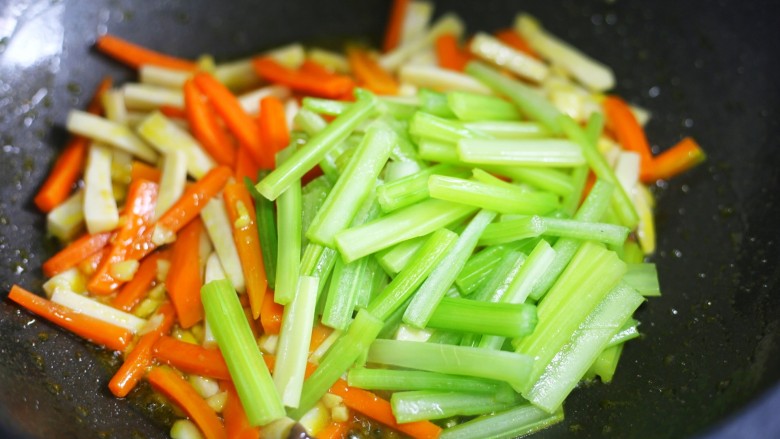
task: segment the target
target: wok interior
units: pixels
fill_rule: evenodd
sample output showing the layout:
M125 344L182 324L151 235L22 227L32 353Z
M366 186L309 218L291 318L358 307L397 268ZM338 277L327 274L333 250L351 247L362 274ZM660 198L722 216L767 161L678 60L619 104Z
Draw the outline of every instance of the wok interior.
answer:
M778 138L778 88L768 73L779 66L769 42L780 40L770 21L769 2L721 2L704 7L682 2L516 2L508 1L442 2L437 11L452 10L464 17L470 32L508 27L519 7L537 16L549 29L614 68L619 83L616 92L654 113L647 130L651 143L662 150L686 135L693 135L710 155L707 164L658 187L657 228L659 247L654 259L659 268L663 297L649 301L637 314L644 337L627 345L612 385L586 385L566 400L566 421L544 432L540 436L681 437L705 431L772 386L780 376L778 345L780 299L773 293L778 281L778 243L773 221L780 217L777 191L780 155L772 153L770 142ZM89 49L97 34L107 31L175 55L191 57L208 52L225 61L296 40L327 44L358 36L376 41L383 32L388 1L276 2L143 1L102 0L31 4L17 0L0 7L0 15L10 26L0 26L0 131L4 155L0 163L0 275L4 292L15 282L40 292L42 281L40 263L56 249L44 236L45 221L30 201L66 137L62 128L68 108L82 106L102 76L110 73L118 82L131 77L130 72ZM35 437L167 437L161 418L148 415L157 406L140 396L124 401L112 398L105 385L120 361L3 301L0 309L0 426L8 431Z

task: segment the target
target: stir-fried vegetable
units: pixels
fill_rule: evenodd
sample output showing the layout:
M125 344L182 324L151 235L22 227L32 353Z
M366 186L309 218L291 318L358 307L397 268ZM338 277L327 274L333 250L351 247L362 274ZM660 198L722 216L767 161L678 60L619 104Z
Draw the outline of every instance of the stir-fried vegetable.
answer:
M566 395L583 379L611 380L626 342L640 334L632 313L649 297L661 295L655 264L644 260L655 248L651 193L645 185L690 169L706 157L690 137L657 156L652 155L638 112L617 95L601 95L615 84L613 71L549 33L531 16L519 14L512 28L491 34L480 32L463 45L464 23L451 13L430 24L431 8L427 2L396 0L393 6L381 54L362 46L346 46L344 55L295 44L228 64L178 59L108 35L98 38L97 50L139 71L141 81L116 88L104 80L87 111L71 110L65 127L74 135L34 200L64 248L44 263L46 300L15 285L7 296L22 307L91 341L124 354L124 362L107 386L116 397L126 397L143 378L187 416L171 427L175 437L272 437L285 435L297 421L312 437L346 437L356 413L416 438L505 437L528 434L562 420ZM84 188L70 190L81 177ZM370 390L392 393L384 399Z

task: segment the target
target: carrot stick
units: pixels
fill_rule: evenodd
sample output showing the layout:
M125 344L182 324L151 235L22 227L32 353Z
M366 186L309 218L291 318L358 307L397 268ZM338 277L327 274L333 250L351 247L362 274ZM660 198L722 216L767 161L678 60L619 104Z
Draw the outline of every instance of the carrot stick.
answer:
M273 299L274 294L273 290L267 289L262 304L260 316L261 325L265 334L279 334L281 326L282 317L284 309L282 305L277 304Z
M436 53L439 65L444 68L462 72L471 57L464 50L460 48L456 36L450 33L439 35L435 42Z
M314 351L330 336L333 331L332 329L324 325L318 323L314 325L310 342L309 351L310 355Z
M378 94L392 95L397 94L398 85L395 79L379 65L371 55L365 50L355 47L349 47L347 50L347 56L350 68L360 85Z
M348 386L344 380L339 379L330 389L329 392L342 397L344 404L351 409L359 412L390 427L415 438L421 439L426 438L437 438L443 429L432 423L427 421L420 421L400 424L396 422L390 403L371 392L361 389Z
M235 161L235 179L238 181L243 181L246 176L255 183L257 174L260 168L246 148L240 147L237 150Z
M330 421L323 429L318 432L317 437L319 439L341 439L346 438L348 433L352 426L350 422L340 422Z
M353 88L354 84L351 78L340 75L332 74L328 77L324 77L321 73L314 74L288 68L283 66L271 58L265 57L254 58L252 63L256 73L267 81L287 86L297 92L305 94L329 98L338 98L343 96Z
M222 381L222 389L227 392L227 397L222 412L227 436L232 439L257 439L261 436L259 427L253 427L249 422L234 385L229 381Z
M126 256L131 250L133 241L149 227L153 217L157 200L158 184L144 180L134 180L130 185L124 210L125 221L117 233L108 256L101 263L96 272L91 278L87 285L88 291L94 294L106 295L115 291L121 283L110 274L112 265L126 260Z
M153 388L164 395L182 409L195 423L207 439L226 439L227 437L223 424L215 412L187 381L172 369L166 366L159 366L151 369L147 377Z
M220 164L232 166L235 160L235 150L228 135L220 124L216 115L209 104L205 102L198 88L192 79L185 81L183 89L185 103L186 117L196 138L208 153Z
M264 162L259 162L260 168L265 169L273 169L275 166L275 154L288 146L290 142L290 135L285 112L284 105L281 100L274 96L267 96L260 101L260 109L258 121L261 139L264 151Z
M189 328L203 319L203 307L201 302L200 289L202 285L199 248L201 236L204 230L203 222L198 218L196 218L181 230L173 246L169 268L165 282L168 293L178 316L178 321L182 328Z
M111 302L112 306L127 312L131 312L141 301L148 293L151 285L155 281L157 274L158 261L162 259L166 261L169 257L169 253L166 249L165 251L158 251L151 254L143 259L135 275L132 280L125 284Z
M383 51L388 52L394 49L399 44L402 31L408 6L409 0L394 0L391 9L383 42Z
M97 270L103 260L107 258L110 251L111 250L109 246L106 246L101 249L95 253L85 258L76 265L76 266L85 276L89 277L93 275ZM114 240L112 238L110 241Z
M706 154L692 137L686 137L671 148L663 152L654 158L650 173L640 175L643 182L648 183L660 179L667 179L679 174L697 165L706 159Z
M158 109L161 113L167 117L186 120L187 118L187 114L184 109L168 105L163 104Z
M194 82L197 87L209 100L213 104L216 111L242 146L247 148L257 162L261 162L263 153L260 138L259 129L250 116L244 111L236 97L222 84L212 76L206 73L199 73L194 76Z
M108 35L99 36L96 42L96 48L110 57L135 69L139 69L142 65L147 64L179 70L192 71L197 70L197 64L193 62L160 53L129 42L116 36Z
M232 175L231 168L220 166L211 170L202 178L188 187L184 194L161 216L154 227L147 228L143 235L139 236L134 243L128 258L140 260L155 249L157 245L152 242L152 237L155 227L162 227L166 231L176 233L198 216L205 204L223 188L227 181Z
M495 32L495 37L507 45L513 48L537 59L541 57L534 51L524 38L512 29L506 29Z
M129 345L133 338L133 333L124 328L99 320L58 304L36 295L14 284L9 292L8 298L31 312L44 318L66 329L83 338L112 350L123 350Z
M607 123L610 128L615 135L617 140L624 149L638 153L640 156L640 170L642 175L650 175L653 158L644 130L638 122L627 103L618 96L610 95L605 98L602 104L605 112Z
M137 160L133 160L131 167L131 181L142 179L154 182L159 183L161 176L161 170L158 168L149 165L143 162Z
M221 353L218 349L210 349L194 344L185 342L169 336L164 335L157 340L154 345L152 351L155 358L159 361L174 367L186 373L200 375L218 379L230 380L230 375L227 366Z
M234 240L239 255L246 284L246 290L252 312L253 319L259 318L265 294L268 284L259 240L255 210L250 194L243 182L234 182L226 185L223 191L224 199L229 217L234 226L233 231Z
M299 66L299 72L315 76L319 76L323 78L331 78L335 74L319 63L310 59L305 59L303 63Z
M51 277L77 265L82 260L98 252L108 244L111 238L112 232L104 232L95 234L86 234L71 243L43 263L42 268L43 272L47 277Z
M85 163L89 140L81 136L73 136L57 159L46 180L34 198L34 203L42 212L47 213L67 199L76 182L81 174ZM95 92L86 111L93 114L98 114L102 112L101 95L112 86L112 81L111 77L106 77L101 82Z
M170 331L175 319L175 311L169 302L165 302L158 309L156 314L162 317L162 320L157 328L143 335L125 359L122 365L109 382L109 389L115 396L121 398L127 396L144 375L147 369L152 363L152 348L155 342L162 336Z

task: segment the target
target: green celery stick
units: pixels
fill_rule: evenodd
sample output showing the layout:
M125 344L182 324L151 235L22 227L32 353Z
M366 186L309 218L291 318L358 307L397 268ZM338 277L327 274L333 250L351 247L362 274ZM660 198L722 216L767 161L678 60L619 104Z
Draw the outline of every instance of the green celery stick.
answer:
M302 193L300 180L294 180L277 200L278 250L276 277L276 288L274 292L274 301L285 306L291 302L297 288L300 266L301 255L302 219ZM289 160L294 153L294 147L290 147L277 153L277 162L282 166Z
M481 416L445 429L440 436L440 439L470 439L478 437L482 439L500 439L516 437L524 437L562 421L564 417L563 411L560 407L551 414L531 404L524 404L497 413Z
M480 415L508 409L515 405L523 399L515 394L508 398L497 395L475 394L463 392L422 390L418 391L395 392L391 397L391 406L396 420L401 423L448 418L455 416L467 416Z
M620 330L612 337L606 347L609 347L624 343L629 340L636 338L640 336L639 329L638 331L639 322L632 318L628 320Z
M315 242L333 248L335 235L349 226L361 205L368 197L381 170L388 158L395 139L394 133L390 130L381 126L372 126L367 132L363 140L342 174L318 211L306 233L307 237Z
M487 171L510 178L516 182L526 183L540 190L551 192L557 195L565 196L575 190L571 176L561 170L554 168L513 166L495 165L482 165L481 168Z
M463 296L467 296L476 290L490 275L492 271L500 262L504 254L507 250L505 246L495 245L497 246L489 246L471 256L464 266L456 278L455 283Z
M420 158L427 161L448 164L461 167L466 167L467 165L461 161L458 155L456 144L425 138L421 138L418 142L418 150Z
M545 230L543 234L549 236L567 237L576 239L597 241L616 246L622 246L626 239L629 231L627 227L612 224L581 221L576 220L545 217L542 220Z
M502 386L500 382L491 380L423 371L384 369L354 368L348 372L348 385L356 387L374 390L435 390L489 394L496 394Z
M408 239L428 234L440 228L461 220L477 209L462 204L430 199L395 211L366 224L345 230L336 235L336 244L343 258L348 262L369 254L376 252Z
M428 180L428 190L431 198L460 203L495 211L502 213L508 213L531 214L543 212L549 213L558 207L558 197L554 194L547 192L535 192L525 191L518 187L509 185L504 182L500 184L477 181L439 175L431 175Z
M604 383L610 383L615 373L618 362L623 350L624 344L620 344L606 347L596 358L586 374L586 376L599 376L601 381Z
M305 232L308 230L314 218L324 202L333 185L327 177L323 175L314 179L302 187L302 218L301 222L302 234L301 246L305 249L309 242Z
M550 132L542 125L538 122L520 121L507 121L479 120L465 123L466 127L474 131L481 132L494 138L499 139L518 139L541 138L546 138L551 136Z
M358 93L358 101L321 131L310 138L308 142L294 153L290 159L281 164L273 171L256 185L257 191L270 200L274 200L296 181L300 181L301 177L323 159L329 150L345 139L358 125L371 115L377 104L377 98L368 92Z
M413 298L403 317L405 323L421 328L425 327L445 293L453 284L457 275L461 270L469 257L473 252L479 238L485 228L496 216L495 212L483 210L476 215L458 238L454 246L422 284Z
M521 118L517 108L511 103L497 97L467 92L457 91L446 93L446 101L453 114L461 121L515 121Z
M462 123L455 120L442 118L422 111L418 111L411 120L409 126L409 133L414 138L425 138L447 143L455 143L462 139L489 139L490 137L484 134L469 129Z
M561 113L540 93L516 80L507 77L482 62L474 61L468 63L465 69L466 73L478 79L499 94L507 96L520 108L521 112L530 118L540 122L554 135L561 133L559 117Z
M436 165L422 169L415 173L391 182L385 183L377 187L377 198L384 212L390 212L399 208L404 207L429 198L428 185L428 178L432 175L439 175L457 177L457 176L464 177L469 175L469 170L446 164L438 164Z
M432 272L437 265L444 259L446 254L452 250L458 237L455 233L445 229L439 229L431 235L415 254L408 264L368 306L368 311L381 320L387 319L397 308L401 306Z
M448 101L448 96L443 93L438 92L428 89L423 88L418 91L418 95L421 105L420 110L443 118L454 118L456 117L452 110L450 109Z
M368 352L367 361L376 364L490 379L507 382L516 390L520 388L526 379L534 361L532 357L514 352L487 350L478 348L411 341L404 341L377 339L371 346Z
M253 184L249 178L245 178L244 182L253 198L255 207L259 240L269 288L275 289L276 273L278 250L277 238L276 217L274 209L274 203L270 201L257 192ZM258 174L258 180L262 179L269 171L260 171Z
M301 276L311 276L320 279L318 286L318 299L323 290L338 257L338 252L334 249L326 247L310 242L306 247L301 258L301 262L299 271Z
M337 380L341 377L370 346L383 326L381 321L364 310L360 310L348 329L334 344L320 361L319 366L304 383L299 407L288 411L288 416L294 419L299 419L314 406L317 402Z
M440 302L430 317L426 327L464 332L493 335L504 337L520 337L531 334L536 324L536 306L528 304L518 304L486 302L460 298L449 298L445 297Z
M201 296L207 320L222 353L248 419L251 425L265 425L285 415L283 404L270 373L254 338L234 288L228 279L210 281L201 288Z
M503 244L521 240L540 236L545 231L545 227L541 217L535 215L497 222L490 225L486 228L479 241L479 245L490 245Z
M624 281L637 290L641 294L646 297L656 296L660 296L660 287L656 267L654 263L632 263L628 265L628 271L624 277Z
M393 277L403 269L409 262L417 251L424 243L429 236L421 236L410 239L397 244L391 247L376 253L376 258L380 265L389 275Z
M466 163L478 164L547 167L572 167L581 165L585 163L585 159L579 146L571 141L560 139L463 139L456 142L459 159Z

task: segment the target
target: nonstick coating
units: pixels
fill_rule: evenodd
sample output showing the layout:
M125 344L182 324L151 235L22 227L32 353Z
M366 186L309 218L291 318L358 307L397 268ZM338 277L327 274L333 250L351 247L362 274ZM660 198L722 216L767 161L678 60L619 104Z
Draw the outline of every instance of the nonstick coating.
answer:
M566 404L566 421L542 433L541 437L682 437L706 433L770 390L769 414L778 412L778 390L773 388L780 377L777 221L780 217L778 133L777 34L771 2L585 1L481 1L443 1L438 8L457 11L467 21L470 31L507 27L521 7L539 17L548 28L613 67L618 79L617 92L654 113L647 129L651 143L661 151L688 134L698 139L710 156L706 164L657 188L658 263L664 297L650 300L637 314L644 337L628 344L612 385L595 384L575 391ZM0 6L0 290L5 291L15 282L41 292L41 264L56 248L44 236L44 218L32 207L32 198L66 137L62 127L68 108L83 107L102 76L110 73L120 82L132 73L90 49L97 35L106 31L176 55L194 57L207 51L223 61L295 40L329 43L357 35L378 41L389 5L388 1L261 1L153 0L2 0ZM168 428L148 416L142 398L114 399L107 390L107 381L119 363L83 341L3 301L0 305L0 437L166 437ZM759 413L758 419L730 425L723 435L753 427L764 437L779 437L778 420Z

